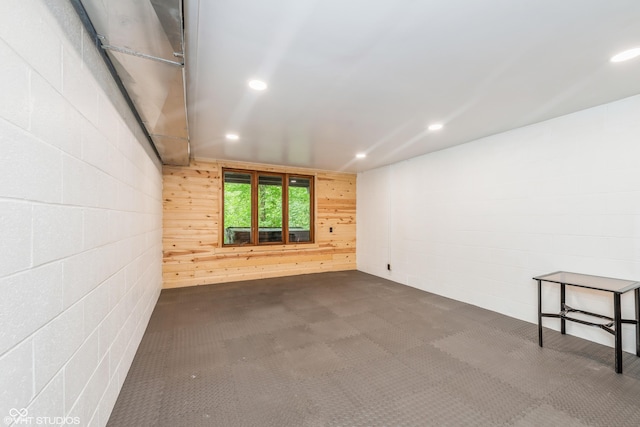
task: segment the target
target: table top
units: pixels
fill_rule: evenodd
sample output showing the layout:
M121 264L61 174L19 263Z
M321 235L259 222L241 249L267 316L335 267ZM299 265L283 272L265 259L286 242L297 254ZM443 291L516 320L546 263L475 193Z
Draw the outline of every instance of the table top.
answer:
M604 277L570 272L559 271L536 277L532 279L580 287L616 293L624 293L628 291L640 288L640 282L636 281Z

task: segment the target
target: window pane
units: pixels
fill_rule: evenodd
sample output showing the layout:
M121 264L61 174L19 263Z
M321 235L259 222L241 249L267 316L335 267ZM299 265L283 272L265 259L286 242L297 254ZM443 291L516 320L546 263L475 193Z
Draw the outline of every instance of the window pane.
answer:
M282 229L283 208L282 203L282 192L283 182L281 176L260 175L258 179L258 216L259 242L283 242Z
M244 244L252 242L251 233L251 174L235 172L224 172L224 227L225 231L224 240L224 244Z
M309 178L293 177L289 178L288 194L289 236L289 242L307 242L311 241L310 229L311 225L311 182Z

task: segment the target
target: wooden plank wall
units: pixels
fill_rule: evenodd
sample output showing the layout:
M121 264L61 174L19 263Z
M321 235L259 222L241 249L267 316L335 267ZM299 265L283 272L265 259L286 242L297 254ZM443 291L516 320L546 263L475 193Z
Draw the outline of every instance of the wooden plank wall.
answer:
M191 165L187 167L164 166L163 171L163 194L164 204L163 227L163 268L164 288L171 288L329 271L352 270L356 268L356 174L351 174L231 162L192 160ZM221 236L221 167L315 175L316 217L316 240L314 244L240 247L222 247Z

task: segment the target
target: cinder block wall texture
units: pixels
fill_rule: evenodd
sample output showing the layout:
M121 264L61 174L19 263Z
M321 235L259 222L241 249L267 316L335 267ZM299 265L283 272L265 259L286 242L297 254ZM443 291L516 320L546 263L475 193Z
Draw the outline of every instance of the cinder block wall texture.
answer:
M18 411L31 417L68 417L84 426L105 426L161 289L162 181L160 166L134 120L70 3L62 0L3 0L0 6L0 417L5 426Z

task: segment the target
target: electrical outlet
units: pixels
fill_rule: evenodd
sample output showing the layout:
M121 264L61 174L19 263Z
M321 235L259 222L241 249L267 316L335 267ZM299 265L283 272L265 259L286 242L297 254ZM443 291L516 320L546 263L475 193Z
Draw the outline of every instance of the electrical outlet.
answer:
M387 270L391 271L391 265L389 264L387 264Z

